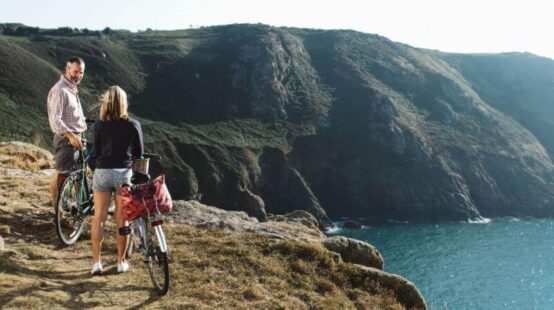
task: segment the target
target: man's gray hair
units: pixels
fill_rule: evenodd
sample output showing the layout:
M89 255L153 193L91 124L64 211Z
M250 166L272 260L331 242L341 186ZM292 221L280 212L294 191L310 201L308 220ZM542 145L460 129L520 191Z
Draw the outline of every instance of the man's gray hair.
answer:
M77 63L81 65L84 65L85 63L83 59L79 57L73 56L68 59L66 63L66 67L70 66L73 63Z

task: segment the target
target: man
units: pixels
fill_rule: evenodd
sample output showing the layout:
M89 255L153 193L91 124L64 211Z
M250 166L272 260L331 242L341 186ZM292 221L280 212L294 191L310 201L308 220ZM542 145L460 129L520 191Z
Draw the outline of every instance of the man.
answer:
M63 74L60 79L50 90L47 101L49 123L54 136L53 140L55 152L55 166L56 170L50 184L50 188L53 202L55 205L59 184L58 180L60 172L69 170L74 166L75 156L74 158L75 150L83 148L83 133L87 128L78 92L78 86L84 75L85 65L84 61L78 57L71 57L68 60Z

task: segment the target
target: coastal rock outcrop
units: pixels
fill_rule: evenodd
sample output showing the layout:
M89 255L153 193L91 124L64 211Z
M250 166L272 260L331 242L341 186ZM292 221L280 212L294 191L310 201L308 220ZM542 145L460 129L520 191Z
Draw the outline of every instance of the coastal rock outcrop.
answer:
M394 294L395 298L399 299L407 309L426 309L424 298L413 283L397 275L390 274L383 271L383 258L377 249L371 245L359 240L339 236L327 237L317 228L315 218L307 212L300 210L283 215L270 216L266 222L259 222L256 218L248 216L244 211L228 211L205 205L195 201L176 201L172 220L176 223L181 223L199 227L224 228L239 232L244 231L260 233L267 235L276 242L284 240L300 240L306 242L319 244L339 257L338 259L351 264L352 283L362 283L366 281L373 281Z
M297 222L311 228L318 228L319 226L318 220L310 213L306 211L302 210L295 210L286 214L278 215L271 215L268 219L272 221L283 222L287 221L292 222Z
M384 266L384 261L382 256L378 250L373 246L365 242L358 240L341 236L332 236L334 237L329 237L323 240L323 245L330 250L339 253L344 261L378 269L383 270Z
M426 304L423 297L415 285L411 282L397 275L387 273L381 270L375 268L359 265L357 265L360 279L370 279L374 280L384 287L393 291L395 295L407 309L426 309Z

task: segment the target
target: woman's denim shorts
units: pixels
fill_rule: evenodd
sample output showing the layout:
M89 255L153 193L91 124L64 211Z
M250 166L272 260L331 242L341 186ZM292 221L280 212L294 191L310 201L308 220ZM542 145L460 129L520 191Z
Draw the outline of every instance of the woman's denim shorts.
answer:
M125 184L131 184L130 180L132 176L132 168L118 168L116 169L95 169L93 176L93 183L92 187L93 191L98 192L114 192L118 195L121 194L119 190L120 185Z

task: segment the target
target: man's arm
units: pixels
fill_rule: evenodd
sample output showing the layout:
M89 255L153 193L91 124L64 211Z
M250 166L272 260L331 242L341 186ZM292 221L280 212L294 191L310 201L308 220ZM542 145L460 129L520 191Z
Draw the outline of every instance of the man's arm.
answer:
M53 89L49 92L47 101L48 109L48 117L50 126L52 130L55 134L62 135L69 130L68 128L62 119L63 111L66 100L65 95L61 90L57 89Z

